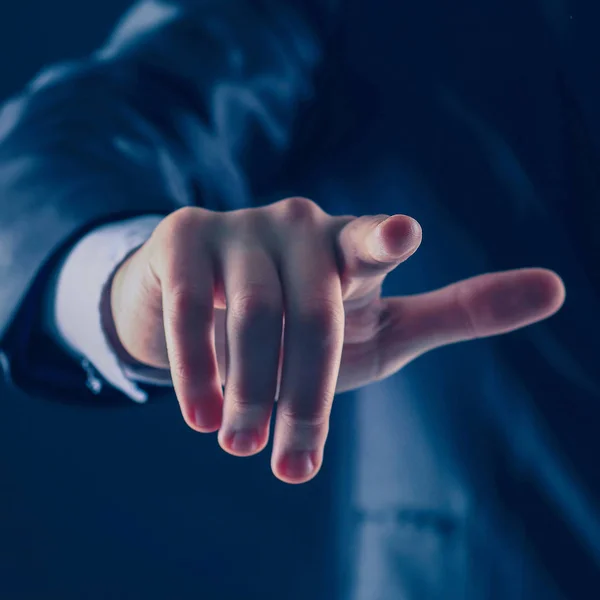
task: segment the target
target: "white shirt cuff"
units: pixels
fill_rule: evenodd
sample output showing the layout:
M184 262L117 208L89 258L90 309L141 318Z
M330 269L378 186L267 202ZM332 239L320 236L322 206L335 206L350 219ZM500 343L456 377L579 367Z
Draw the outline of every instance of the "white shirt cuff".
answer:
M155 369L142 365L138 368L122 364L102 328L100 302L103 289L115 270L128 254L146 241L163 217L152 214L102 226L94 230L81 239L70 251L56 271L47 293L45 310L46 314L45 323L50 335L72 356L81 362L83 367L88 373L88 387L99 394L102 383L94 379L93 367L102 378L136 402L141 403L147 401L147 393L137 386L134 381L168 386L172 385L169 370Z

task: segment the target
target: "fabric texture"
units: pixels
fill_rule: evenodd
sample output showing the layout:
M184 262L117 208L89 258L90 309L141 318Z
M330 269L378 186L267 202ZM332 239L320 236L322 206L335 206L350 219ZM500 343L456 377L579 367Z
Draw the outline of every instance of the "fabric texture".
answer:
M135 249L142 245L149 237L162 218L150 215L99 227L79 241L57 268L57 272L49 285L46 302L46 324L53 339L78 361L88 361L107 382L135 401L142 403L147 400L147 394L133 383L136 379L134 367L123 365L103 329L101 321L101 299L103 290L117 266ZM143 381L157 385L171 385L171 377L156 369L163 377L146 377Z

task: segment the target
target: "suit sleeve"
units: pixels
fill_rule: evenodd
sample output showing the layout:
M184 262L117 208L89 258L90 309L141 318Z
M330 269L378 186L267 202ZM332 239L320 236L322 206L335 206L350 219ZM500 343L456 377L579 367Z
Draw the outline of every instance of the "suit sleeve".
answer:
M292 144L298 113L313 100L315 72L321 63L328 17L319 4L294 0L143 1L130 10L103 48L81 61L52 67L37 77L20 96L6 104L0 116L0 362L7 379L21 388L47 396L54 390L62 398L86 387L79 365L69 371L67 357L60 357L61 365L48 363L50 342L42 333L44 287L69 248L85 234L102 224L144 214L167 214L180 206L197 204L219 211L251 206L276 174Z

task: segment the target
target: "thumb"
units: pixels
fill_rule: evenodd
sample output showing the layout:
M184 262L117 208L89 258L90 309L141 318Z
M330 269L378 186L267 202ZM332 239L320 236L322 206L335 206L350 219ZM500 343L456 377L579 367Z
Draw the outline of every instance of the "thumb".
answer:
M421 227L417 221L405 215L370 215L353 219L342 228L338 236L338 251L343 267L343 271L346 277L356 277L383 276L410 257L419 247L422 237Z

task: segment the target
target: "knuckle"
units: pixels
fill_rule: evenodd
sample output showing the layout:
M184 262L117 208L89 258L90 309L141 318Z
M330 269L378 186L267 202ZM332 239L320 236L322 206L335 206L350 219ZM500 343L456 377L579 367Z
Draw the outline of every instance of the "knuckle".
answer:
M212 302L208 300L203 290L188 284L180 284L170 290L170 301L165 309L171 312L170 316L175 317L192 313L197 314L200 312L205 314L213 309Z
M154 232L162 239L178 241L192 234L197 236L199 228L206 228L207 219L211 212L201 207L187 206L179 209L173 212L163 219Z
M226 391L225 393L228 404L229 403L234 414L246 413L254 407L257 403L253 401L247 389L238 382L234 382L230 381L226 387Z
M477 325L478 320L474 310L473 309L472 294L468 293L467 288L456 283L454 290L454 301L458 311L458 317L460 321L461 328L465 333L465 337L471 339L475 339L479 337L479 329Z
M256 286L245 290L241 293L234 296L228 304L228 312L230 317L237 323L243 324L249 322L261 324L264 323L270 323L277 319L281 319L282 315L282 305L281 300L278 296L271 288L263 286Z
M330 299L318 299L306 304L298 310L297 321L305 334L322 336L324 334L333 334L343 327L345 318L343 312L343 307L338 305Z
M198 216L195 207L184 207L175 211L166 217L162 222L163 228L165 232L171 235L176 235L189 230L198 220Z
M292 197L281 201L281 206L284 220L291 224L296 224L308 221L312 221L321 209L315 202L303 197Z
M264 420L265 414L270 408L258 402L247 394L230 393L228 390L228 401L230 404L230 409L231 413L248 421L254 423Z
M303 411L288 409L279 409L277 413L278 420L279 418L287 429L309 433L320 431L328 426L327 406L320 409L314 408L310 410Z
M183 395L183 399L192 401L196 400L200 397L211 395L218 389L215 384L215 379L216 373L211 367L210 362L206 362L200 357L193 354L180 355L170 361L169 367L173 381L177 382L178 394Z
M181 360L174 360L170 366L171 374L173 381L178 381L180 389L185 391L191 389L192 387L196 387L197 371L189 361L180 359Z

